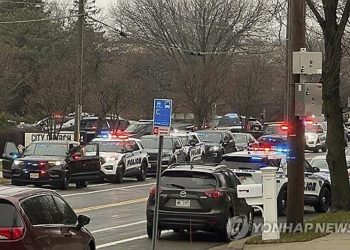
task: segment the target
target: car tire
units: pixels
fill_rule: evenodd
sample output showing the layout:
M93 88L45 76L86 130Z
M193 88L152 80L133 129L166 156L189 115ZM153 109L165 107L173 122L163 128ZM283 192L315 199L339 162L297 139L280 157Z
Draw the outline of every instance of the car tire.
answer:
M24 184L17 180L15 180L11 179L11 185L18 186L24 186Z
M250 236L251 236L253 231L254 217L254 209L252 208L249 213L248 216L248 230L246 235L245 236L245 237Z
M283 216L287 215L287 188L283 188L280 192L277 198L277 211L279 216Z
M145 181L147 177L147 169L148 167L146 162L142 162L140 169L140 171L136 178L137 178L137 181Z
M123 166L118 166L117 171L116 169L116 174L113 176L112 181L114 183L121 183L123 182L124 174L124 170Z
M314 153L319 153L320 149L320 146L316 146L313 150Z
M147 225L147 235L149 239L152 239L153 235L153 226L148 224ZM157 237L159 240L161 233L161 229L158 228L158 233Z
M76 182L76 188L86 188L88 184L87 185L87 181L78 181L80 182Z
M69 173L68 171L64 171L61 182L59 188L62 190L67 190L69 187L69 183L70 179L69 177Z
M315 212L319 213L323 213L327 212L331 204L331 192L329 188L327 187L322 187L318 198L318 203L314 205L314 208Z
M218 235L221 241L226 242L230 242L234 240L234 238L232 234L233 224L232 225L234 216L230 213L229 212L229 216L227 216L225 224L224 229L219 231L218 233L219 233Z

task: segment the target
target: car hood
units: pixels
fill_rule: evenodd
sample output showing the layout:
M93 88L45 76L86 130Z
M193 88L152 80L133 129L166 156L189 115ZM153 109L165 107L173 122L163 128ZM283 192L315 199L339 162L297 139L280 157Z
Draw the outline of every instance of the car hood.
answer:
M309 138L310 137L317 136L317 134L316 133L306 132L305 135L305 137Z
M114 157L119 158L123 156L125 154L114 152L100 152L100 156L104 158L109 157Z
M220 143L214 142L205 142L205 145L207 148L216 146L220 147Z
M27 161L60 161L65 159L67 157L63 156L25 156L21 158L18 158L18 160Z
M148 148L145 149L148 154L158 154L158 149L146 149ZM172 151L168 149L163 149L163 154L168 153L172 153Z

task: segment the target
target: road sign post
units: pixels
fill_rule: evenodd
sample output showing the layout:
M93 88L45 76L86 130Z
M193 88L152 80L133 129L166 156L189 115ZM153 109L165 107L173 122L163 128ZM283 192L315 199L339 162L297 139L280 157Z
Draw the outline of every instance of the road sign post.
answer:
M152 250L155 250L157 246L157 241L159 228L158 224L159 210L159 190L161 173L162 161L162 156L164 135L168 135L170 131L171 124L172 106L172 100L168 99L154 99L153 126L153 133L159 135L158 157L157 160L156 183L155 206L153 220L152 243Z

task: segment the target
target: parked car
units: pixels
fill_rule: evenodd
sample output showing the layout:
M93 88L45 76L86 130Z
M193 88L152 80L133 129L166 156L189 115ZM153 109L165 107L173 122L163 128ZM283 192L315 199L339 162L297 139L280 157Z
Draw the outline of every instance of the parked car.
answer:
M153 121L149 120L139 120L141 121L134 122L127 127L125 131L128 135L129 137L136 138L140 138L145 135L152 135L153 133Z
M218 120L218 122L216 128L221 130L229 130L232 132L243 132L244 130L244 125L240 117L235 113L229 113L227 114Z
M233 152L237 151L234 137L230 131L226 130L200 130L202 131L197 131L197 133L202 141L204 142L205 146L205 151L202 157L202 161L207 161L220 162L221 160L222 155Z
M0 186L0 250L32 250L60 249L89 250L95 249L95 239L85 226L90 223L90 218L86 216L82 215L77 216L73 210L63 198L57 193L51 190L18 187Z
M71 182L76 183L78 188L87 187L87 181L98 180L100 177L101 166L98 148L98 144L89 144L85 146L80 146L78 142L72 141L38 141L30 144L21 155L14 143L6 142L3 165L3 177L10 178L13 185L20 185L33 184L37 186L48 184L66 190Z
M205 150L205 146L204 144L199 137L197 133L191 132L175 132L177 133L172 133L172 135L177 137L180 138L184 147L184 150L186 154L185 160L188 162L200 161L202 156L203 155Z
M184 162L186 155L183 145L181 141L178 137L170 135L171 136L164 136L163 146L162 165L162 170L166 169L169 166L174 163L180 162ZM147 173L150 174L156 174L157 164L159 135L147 135L140 138L144 147L149 156L148 161L149 159L149 167Z
M216 232L220 238L225 241L231 241L237 238L246 236L251 233L253 224L253 208L246 203L245 199L241 199L237 197L237 186L240 182L234 173L224 166L206 165L200 163L196 164L174 164L162 173L160 184L159 213L159 226L157 234L160 236L162 230L174 230L174 232L179 232L186 230L190 232L199 230L212 232ZM149 238L152 238L153 232L153 220L155 201L156 188L154 185L150 190L147 205L147 233ZM239 222L240 230L236 230ZM240 217L242 220L235 220Z
M237 150L237 151L241 151L249 148L249 144L253 144L258 142L257 141L250 133L232 133L235 139L235 143Z

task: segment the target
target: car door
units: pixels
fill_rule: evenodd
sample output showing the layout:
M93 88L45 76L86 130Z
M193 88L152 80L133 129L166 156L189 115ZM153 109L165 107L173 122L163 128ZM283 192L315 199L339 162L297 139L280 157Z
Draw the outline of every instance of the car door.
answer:
M190 149L190 157L191 161L201 160L202 150L202 144L198 137L195 135L190 135L190 140L189 140L191 145L193 145Z
M224 141L223 144L225 149L225 153L229 153L234 152L236 151L235 142L233 136L229 133L225 133L224 137Z
M142 153L141 149L134 139L129 141L125 142L127 151L126 156L126 169L129 173L133 173L137 171L140 167L142 162Z
M89 179L98 179L99 175L100 175L101 167L99 153L99 144L95 143L89 143L84 147L83 151L83 155L81 159L81 165L80 163L81 169L81 175Z
M174 153L176 157L177 161L177 162L181 162L185 161L185 154L181 140L179 138L175 138L173 139L174 145Z
M12 164L15 159L19 156L19 152L14 142L6 142L5 145L4 152L2 156L2 172L3 178L10 179L12 175L11 173L12 171Z
M59 196L54 194L52 197L57 208L60 221L59 220L61 236L62 234L63 238L62 236L63 243L70 247L64 249L83 249L85 250L89 240L84 232L84 229L77 229L76 224L77 226L77 217L75 213L69 205ZM62 246L58 246L52 249L55 250L63 250Z

